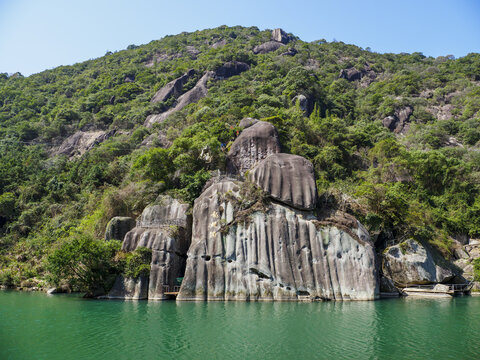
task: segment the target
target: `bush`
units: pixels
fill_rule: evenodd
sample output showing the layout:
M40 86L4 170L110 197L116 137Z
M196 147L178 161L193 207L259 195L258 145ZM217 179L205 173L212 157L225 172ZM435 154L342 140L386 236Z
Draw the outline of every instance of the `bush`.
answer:
M152 255L152 250L148 248L144 247L138 247L135 251L126 254L125 267L123 272L126 277L134 278L138 278L140 276L148 276L150 272L151 263Z
M58 245L47 258L47 269L49 273L49 281L57 286L62 282L66 281L71 285L90 294L94 294L99 290L103 291L108 291L113 284L114 278L119 271L118 266L114 261L116 252L120 250L121 242L116 240L106 241L97 240L87 235L81 234L77 234Z

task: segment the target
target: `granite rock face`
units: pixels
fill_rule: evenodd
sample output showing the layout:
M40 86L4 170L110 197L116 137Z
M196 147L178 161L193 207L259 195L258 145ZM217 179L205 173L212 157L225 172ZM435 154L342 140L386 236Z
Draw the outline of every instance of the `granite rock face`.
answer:
M105 233L105 240L110 240L114 239L119 240L123 240L126 234L137 225L134 219L129 217L113 217L107 225Z
M164 286L172 287L176 285L176 279L184 275L186 254L191 241L191 218L187 213L190 206L168 196L164 196L157 199L156 204L146 207L138 221L138 226L127 233L122 244L122 250L128 252L133 251L139 247L146 247L152 249L152 258L150 274L147 283L147 299L152 300L164 300ZM129 287L120 286L126 282L118 280L108 297L122 298L122 290L125 294L125 299L130 296L128 292Z
M152 103L162 102L168 100L171 96L177 97L181 95L183 86L195 75L195 72L192 68L183 75L176 79L168 83L163 87L157 91L151 100Z
M114 285L112 289L106 297L106 298L110 299L131 300L140 300L147 299L148 295L148 278L141 276L136 279L123 277L124 276L118 276L115 281Z
M375 264L375 254L367 233L355 219L351 218L346 222L332 220L319 222L313 213L292 209L279 204L270 204L264 209L238 209L237 201L241 196L241 183L229 181L214 183L194 202L192 244L188 252L186 272L177 300L297 300L303 295L313 299L350 300L371 300L378 297L378 282Z
M239 126L240 128L245 129L259 122L259 120L252 118L244 118L240 121Z
M353 81L360 80L363 76L364 74L365 73L361 71L354 68L349 68L351 69L342 69L339 75L340 78L343 78L349 81Z
M272 34L271 39L274 41L279 42L283 44L286 44L292 40L292 37L287 34L283 29L279 28L272 30Z
M215 74L217 79L226 79L230 77L238 75L250 69L249 65L243 62L233 61L231 61L226 63L216 70Z
M91 149L95 146L101 143L116 134L116 130L112 130L110 131L91 131L87 132L81 131L77 131L76 133L65 139L58 149L52 155L65 155L70 157L82 155Z
M397 134L404 133L408 131L410 125L408 120L413 113L413 108L409 106L398 110L392 115L387 117L382 120L382 124L391 131Z
M301 94L296 96L292 99L292 102L295 106L297 102L298 101L300 109L305 113L308 114L309 112L309 108L310 108L308 99L305 95Z
M243 175L247 170L251 169L254 165L268 156L280 152L280 145L278 133L274 126L267 122L262 121L258 121L244 130L233 143L227 157L227 168L230 173Z
M409 284L427 284L447 282L454 278L456 274L443 262L441 256L427 246L425 246L411 239L400 244L389 247L384 251L383 258L382 269L385 276L394 281L395 285L402 286Z
M257 164L249 173L249 179L260 187L274 199L301 210L311 210L315 209L316 205L317 196L313 165L307 160L300 156L288 154L272 154Z
M269 41L267 42L254 47L253 52L255 54L264 54L278 50L281 47L285 45L280 42L273 41Z
M216 73L208 71L202 77L193 88L182 95L178 98L176 103L174 107L160 114L149 115L146 120L144 126L149 127L156 123L162 122L174 113L181 110L188 105L195 103L207 95L208 91L207 86L208 80L213 79Z

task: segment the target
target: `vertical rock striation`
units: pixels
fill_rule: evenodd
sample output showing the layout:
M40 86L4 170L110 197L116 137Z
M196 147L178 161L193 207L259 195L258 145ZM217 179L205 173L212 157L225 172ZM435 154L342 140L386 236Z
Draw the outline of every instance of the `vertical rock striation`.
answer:
M245 128L232 145L227 158L227 168L230 173L244 175L246 171L250 169L260 161L272 154L280 153L280 143L278 134L276 128L271 124L267 122L261 121L254 122L254 118L249 122L254 124Z
M256 184L275 199L298 209L305 210L311 210L315 209L317 196L316 185L313 166L310 161L300 156L288 154L272 154L257 164L249 173L250 180Z
M313 212L301 211L279 204L270 204L264 209L254 207L240 210L237 202L242 200L241 184L230 181L224 181L212 185L195 201L192 244L189 250L185 276L177 300L296 300L303 295L314 299L337 300L371 300L378 297L378 287L374 249L363 227L355 220L350 219L348 226L337 220L318 221Z
M172 287L176 285L176 278L183 276L185 268L185 255L190 244L191 232L191 217L187 215L189 205L167 196L157 198L157 204L148 206L143 212L135 228L126 234L122 246L123 251L133 251L139 247L146 247L152 249L152 257L151 268L147 286L148 300L164 300L164 286ZM139 295L135 295L135 291L144 291L142 287L131 285L132 279L123 280L118 278L108 297L115 298L123 298L127 299L139 298Z

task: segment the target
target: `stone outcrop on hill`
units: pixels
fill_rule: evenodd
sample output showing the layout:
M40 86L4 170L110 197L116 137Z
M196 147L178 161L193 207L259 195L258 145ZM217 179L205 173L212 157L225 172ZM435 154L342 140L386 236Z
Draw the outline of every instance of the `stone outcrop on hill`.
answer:
M242 198L240 182L224 181L211 185L195 202L192 244L188 252L186 273L177 300L296 300L304 296L314 299L357 300L370 300L378 297L378 285L373 247L363 227L352 217L347 223L332 219L319 221L312 212L304 212L273 203L264 208L238 209L237 201Z
M208 92L207 85L208 80L213 79L216 73L208 71L202 77L193 88L182 95L177 99L176 105L172 108L160 114L149 115L146 120L144 125L147 127L151 127L153 124L161 122L167 119L171 115L176 112L179 111L188 105L198 102L201 99L206 96Z
M151 100L152 103L161 102L168 100L171 96L176 97L181 96L183 87L195 74L195 70L191 69L183 75L178 78L173 80L167 84L157 91Z
M112 130L110 131L89 131L91 132L78 131L74 134L65 139L58 149L54 151L53 155L65 155L70 157L75 156L82 155L91 149L95 146L101 143L116 134L116 130Z
M226 63L216 70L215 73L216 78L220 80L228 78L237 75L250 69L249 65L243 62L235 61L231 61Z
M452 280L456 275L443 258L427 245L423 245L411 239L397 245L388 247L383 254L383 261L382 266L383 274L397 285L402 286L409 284L422 284L443 283Z
M188 213L189 205L167 196L157 199L157 204L148 206L143 212L139 220L138 226L127 233L123 241L122 250L127 252L132 251L141 246L152 249L152 258L150 274L148 278L147 291L149 300L164 300L164 285L173 288L176 284L176 278L183 276L185 267L185 255L190 244L191 232L191 219ZM132 285L140 280L118 279L107 297L112 298L122 298L122 291L125 299L129 298L132 288L137 289L138 285Z
M274 126L267 122L261 121L254 122L253 120L246 120L243 124L254 123L246 128L245 128L232 145L228 154L227 161L227 168L230 173L243 175L246 171L250 169L260 161L272 154L280 153L280 145L278 133Z
M413 114L413 107L408 106L397 110L394 114L383 119L382 124L391 131L397 134L403 134L407 132L410 126L409 121L410 116Z
M313 166L311 162L300 156L288 154L282 154L272 154L257 164L249 173L249 179L260 187L274 199L301 210L311 210L315 209L317 196L316 185Z
M272 40L275 41L285 44L286 44L293 39L289 36L283 29L277 28L272 31Z
M113 217L107 225L105 233L105 240L110 240L114 239L119 240L123 240L126 234L137 225L134 219L130 217Z
M264 54L278 50L280 47L284 46L282 43L274 41L269 41L267 42L254 47L253 52L255 54Z

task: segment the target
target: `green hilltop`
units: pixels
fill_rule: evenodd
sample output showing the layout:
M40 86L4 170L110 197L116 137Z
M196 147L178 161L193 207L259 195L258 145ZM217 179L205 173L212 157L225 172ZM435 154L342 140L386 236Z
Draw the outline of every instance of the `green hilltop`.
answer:
M357 217L368 229L378 245L393 239L411 238L430 242L449 258L456 238L480 237L480 54L473 53L458 59L449 56L433 58L420 53L380 54L341 42L316 41L308 43L290 34L280 41L271 42L271 30L224 26L217 28L171 36L70 66L63 66L29 76L0 74L0 285L42 286L52 271L51 254L62 244L78 236L102 240L107 222L114 216L136 217L163 192L193 203L213 173L226 171L226 157L230 144L241 130L238 125L243 118L251 117L272 123L278 130L284 152L302 156L313 162L320 201L326 207L336 207ZM217 75L206 79L203 95L157 122L145 122L149 116L175 109L182 95L197 87L203 76L210 72ZM172 94L156 102L150 101L165 85L189 73ZM237 72L239 63L246 67Z

